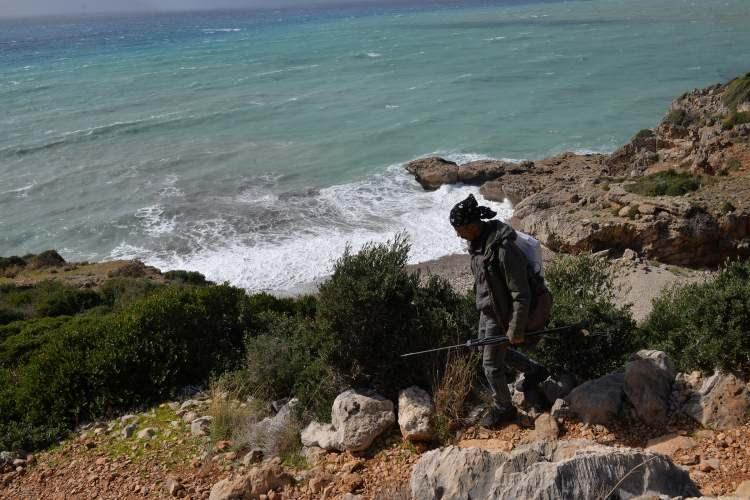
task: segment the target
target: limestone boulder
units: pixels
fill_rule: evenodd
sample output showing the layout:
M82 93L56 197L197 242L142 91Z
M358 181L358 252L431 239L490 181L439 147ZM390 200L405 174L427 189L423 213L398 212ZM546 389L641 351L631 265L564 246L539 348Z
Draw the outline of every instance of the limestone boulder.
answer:
M429 157L412 161L406 164L405 168L410 173L415 176L415 178L425 190L435 190L444 184L452 184L458 182L458 178L459 166L454 162L448 161L439 157Z
M608 423L617 416L621 409L624 397L624 383L625 375L623 371L617 371L587 382L573 389L566 399L569 404L570 410L586 423L597 424L604 424Z
M350 451L361 451L367 449L377 437L390 428L396 421L393 405L391 401L375 393L355 390L348 390L338 396L334 401L332 408L332 425L336 429L343 449Z
M510 453L470 448L447 447L425 453L414 467L410 481L412 497L416 500L447 498L509 499L600 498L611 489L618 498L630 498L645 494L675 496L698 496L699 492L686 471L674 465L668 458L633 449L605 447L586 440L536 443L520 447Z
M682 411L705 427L721 430L731 429L739 426L746 422L748 413L750 409L750 390L747 383L731 374L726 374L718 371L713 375L705 379L699 391L691 396L683 405Z
M330 424L323 424L313 421L301 432L301 442L306 447L315 447L330 451L341 451L343 448L338 434L335 428Z
M640 419L649 426L664 426L667 422L672 385L676 375L676 371L672 361L663 351L641 350L634 355L625 367L624 390L625 394L635 409Z
M430 422L434 409L431 397L427 392L416 386L412 386L399 392L398 407L398 422L403 438L412 441L430 441L434 436L432 431Z
M307 447L319 447L327 450L350 451L362 451L367 449L377 437L387 430L395 423L396 419L392 402L373 392L367 391L360 391L351 389L341 394L334 400L332 408L332 424L323 424L316 422L311 422L301 433L302 444Z

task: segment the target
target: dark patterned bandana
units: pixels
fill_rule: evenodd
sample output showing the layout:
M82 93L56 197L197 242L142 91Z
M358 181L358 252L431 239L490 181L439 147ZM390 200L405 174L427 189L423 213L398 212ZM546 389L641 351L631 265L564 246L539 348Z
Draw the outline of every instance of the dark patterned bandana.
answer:
M491 219L498 214L486 206L479 206L474 196L470 194L467 198L455 205L450 212L450 222L452 226L456 227L478 222L484 219Z

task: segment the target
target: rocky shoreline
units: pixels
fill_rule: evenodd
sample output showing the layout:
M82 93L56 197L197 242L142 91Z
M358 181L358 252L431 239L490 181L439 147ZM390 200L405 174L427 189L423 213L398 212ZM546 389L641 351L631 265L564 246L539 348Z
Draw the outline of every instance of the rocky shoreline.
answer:
M510 200L514 205L513 226L536 237L552 251L572 254L606 251L619 256L628 248L645 258L668 264L694 267L717 266L727 258L750 258L750 119L748 102L735 103L736 87L746 88L750 79L747 75L725 85L717 85L687 93L673 102L661 123L654 129L643 129L629 143L610 155L565 153L538 161L527 161L517 164L492 160L481 160L460 165L437 157L416 160L404 166L426 190L435 189L444 184L459 183L479 185L481 193L492 201ZM695 185L683 193L640 193L635 189L640 181L649 181L660 172L669 172L679 179Z

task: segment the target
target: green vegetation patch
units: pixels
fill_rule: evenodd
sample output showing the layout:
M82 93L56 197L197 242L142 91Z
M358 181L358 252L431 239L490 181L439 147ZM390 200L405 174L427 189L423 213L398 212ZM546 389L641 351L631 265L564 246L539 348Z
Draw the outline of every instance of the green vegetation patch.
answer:
M551 327L569 325L585 319L591 322L590 330L601 335L594 336L570 335L543 338L533 355L549 367L563 369L573 374L580 380L598 377L622 366L628 354L637 349L636 326L629 307L616 305L617 287L615 283L615 271L605 259L600 259L587 255L575 256L563 256L554 260L545 270L545 278L554 298Z
M736 78L729 83L724 93L723 100L724 104L732 111L736 111L739 105L744 102L750 101L750 73L748 73L743 76Z
M687 193L698 190L701 187L702 181L701 177L683 173L679 173L671 169L669 170L647 175L640 178L634 182L624 185L624 189L628 192L644 196L681 196Z
M642 326L642 343L652 348L664 350L672 356L681 371L702 370L709 373L716 367L746 377L750 376L750 291L750 263L733 262L724 266L718 274L704 282L685 285L667 290L653 302L653 310Z

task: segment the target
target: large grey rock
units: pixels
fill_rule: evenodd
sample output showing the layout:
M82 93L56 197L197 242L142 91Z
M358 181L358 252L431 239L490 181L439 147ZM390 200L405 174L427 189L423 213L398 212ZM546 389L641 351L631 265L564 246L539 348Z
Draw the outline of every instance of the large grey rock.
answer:
M662 426L667 423L672 384L676 375L674 364L664 352L652 350L642 350L632 356L625 368L624 392L632 404L641 420L649 426Z
M665 457L627 448L613 448L581 440L535 443L521 447L510 453L472 448L463 449L451 446L425 453L414 467L410 482L411 492L415 500L441 499L531 499L548 500L566 498L601 498L624 478L613 492L621 498L629 498L647 493L672 496L694 496L700 494L688 474Z
M362 392L355 390L348 390L338 396L334 401L332 408L332 423L339 435L343 449L350 451L361 451L367 449L377 437L392 426L396 420L393 407L393 402L377 394L370 392Z
M593 424L605 424L611 421L620 411L624 395L624 372L617 371L587 382L575 388L566 398L572 412L585 422Z
M322 424L315 422L310 423L302 432L301 438L304 446L315 446L329 450L348 451L362 451L368 448L377 437L393 425L396 420L392 402L375 393L355 390L348 390L338 396L334 401L332 408L332 424Z
M747 420L747 416L750 411L750 390L747 383L730 374L716 372L714 375L705 379L700 390L689 398L683 406L682 411L704 426L720 430L730 429L742 425Z
M433 437L430 421L434 409L430 395L422 389L416 386L412 386L399 392L398 409L398 422L403 438L412 441L430 441Z
M540 384L542 390L547 400L550 404L554 404L557 399L565 398L576 386L576 378L571 374L562 372L556 378L549 377Z

